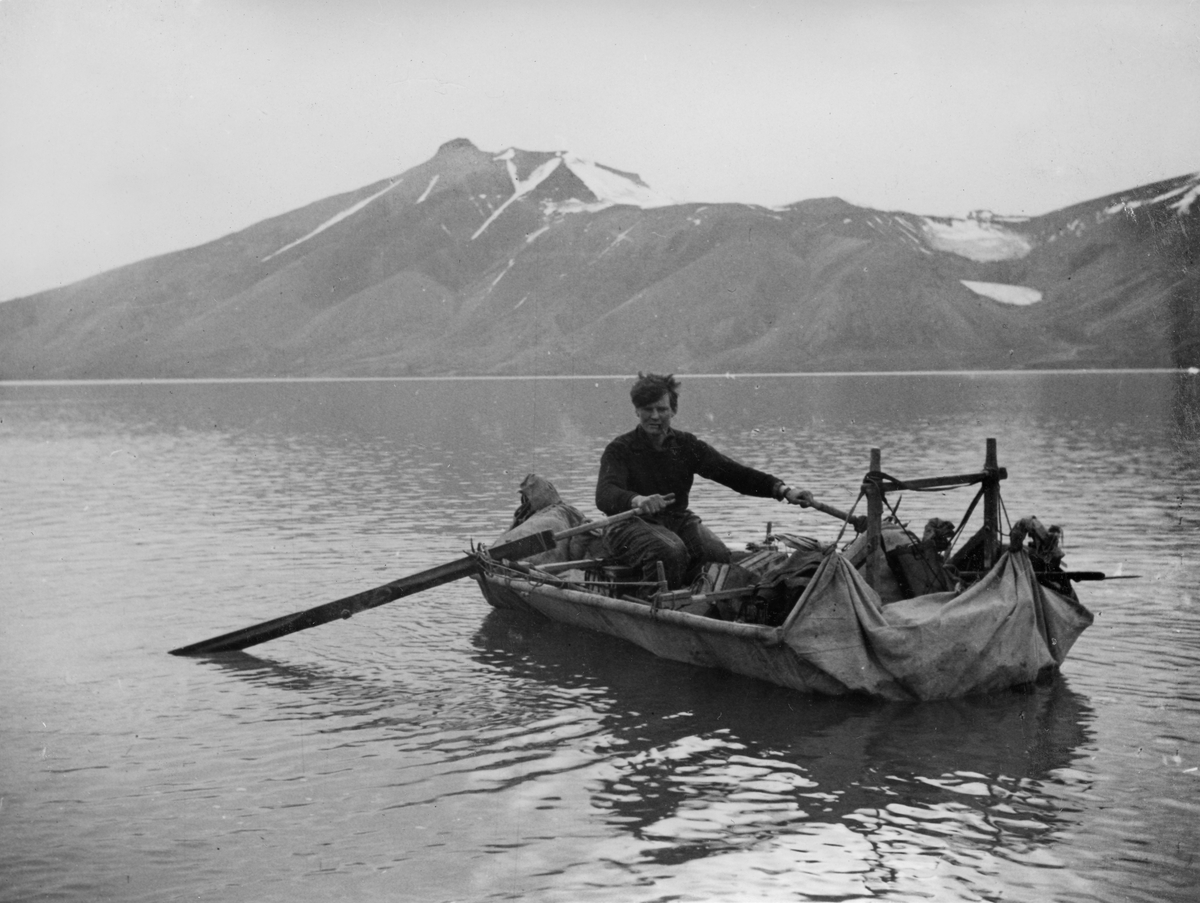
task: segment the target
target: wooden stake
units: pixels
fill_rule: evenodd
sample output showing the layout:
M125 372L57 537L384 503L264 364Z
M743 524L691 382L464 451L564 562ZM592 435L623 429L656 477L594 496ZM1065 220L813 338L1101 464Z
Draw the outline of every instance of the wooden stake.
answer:
M882 555L882 527L883 505L882 493L875 481L869 481L866 488L867 502L867 542L866 579L869 585L878 592L881 584L880 564ZM881 449L872 447L870 454L870 471L874 473L881 471Z
M997 440L989 437L986 441L986 449L984 470L988 475L984 482L984 525L986 529L984 548L984 567L990 569L998 558L1000 529L999 518L999 504L1000 500L999 487L1000 478L997 457Z

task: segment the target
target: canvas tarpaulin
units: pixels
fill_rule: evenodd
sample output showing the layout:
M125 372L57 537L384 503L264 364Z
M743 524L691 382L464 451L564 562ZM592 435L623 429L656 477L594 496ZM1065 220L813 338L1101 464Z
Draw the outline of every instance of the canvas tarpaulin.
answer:
M898 700L950 698L996 690L1035 680L1042 671L1061 663L1077 637L1092 621L1092 616L1079 602L1040 586L1026 552L1008 552L990 572L962 593L936 593L884 605L859 573L838 553L828 555L782 629L782 639L792 650L851 690Z
M547 530L557 533L579 526L588 520L579 510L563 501L553 483L535 474L528 474L520 486L521 503L514 515L514 522L510 529L495 540L495 545ZM524 559L532 565L604 556L602 538L599 532L587 532L558 543L555 548Z

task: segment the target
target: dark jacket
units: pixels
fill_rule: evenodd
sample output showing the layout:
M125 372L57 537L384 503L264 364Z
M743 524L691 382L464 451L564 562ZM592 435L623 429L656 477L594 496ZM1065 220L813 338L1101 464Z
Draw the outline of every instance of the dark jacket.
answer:
M611 441L602 455L596 493L596 507L609 516L629 510L634 496L675 493L675 500L667 510L682 511L687 509L694 475L698 475L726 486L741 494L772 498L781 481L773 476L743 465L725 456L692 434L672 429L666 436L662 450L656 449L642 429L638 428Z

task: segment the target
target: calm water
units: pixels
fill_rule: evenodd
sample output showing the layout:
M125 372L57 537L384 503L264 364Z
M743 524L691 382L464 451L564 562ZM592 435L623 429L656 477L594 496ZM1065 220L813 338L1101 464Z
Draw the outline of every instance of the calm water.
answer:
M607 439L634 424L623 380L0 386L0 900L414 900L844 900L1195 901L1200 890L1200 378L1168 374L1016 375L686 379L678 425L842 508L851 505L872 444L883 449L884 469L901 477L970 471L982 464L985 437L998 437L1007 512L1065 526L1069 567L1143 576L1079 586L1095 617L1055 684L1032 692L921 706L809 698L755 682L657 660L633 647L490 610L468 580L217 661L174 658L166 649L355 592L455 557L473 540L489 540L507 525L523 475L537 470L589 512L596 462ZM732 544L760 537L767 523L832 540L836 522L705 484L694 506ZM905 497L900 510L919 526L932 515L958 520L971 491Z

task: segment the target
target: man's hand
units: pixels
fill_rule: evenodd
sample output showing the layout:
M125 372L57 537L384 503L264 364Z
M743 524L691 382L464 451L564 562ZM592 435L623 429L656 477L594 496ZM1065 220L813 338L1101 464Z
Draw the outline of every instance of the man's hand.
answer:
M632 509L645 514L656 514L668 507L674 500L674 494L661 495L656 494L647 496L635 496L630 504Z
M811 492L807 490L788 488L783 497L789 504L798 505L805 507L809 507L813 504L814 498Z

